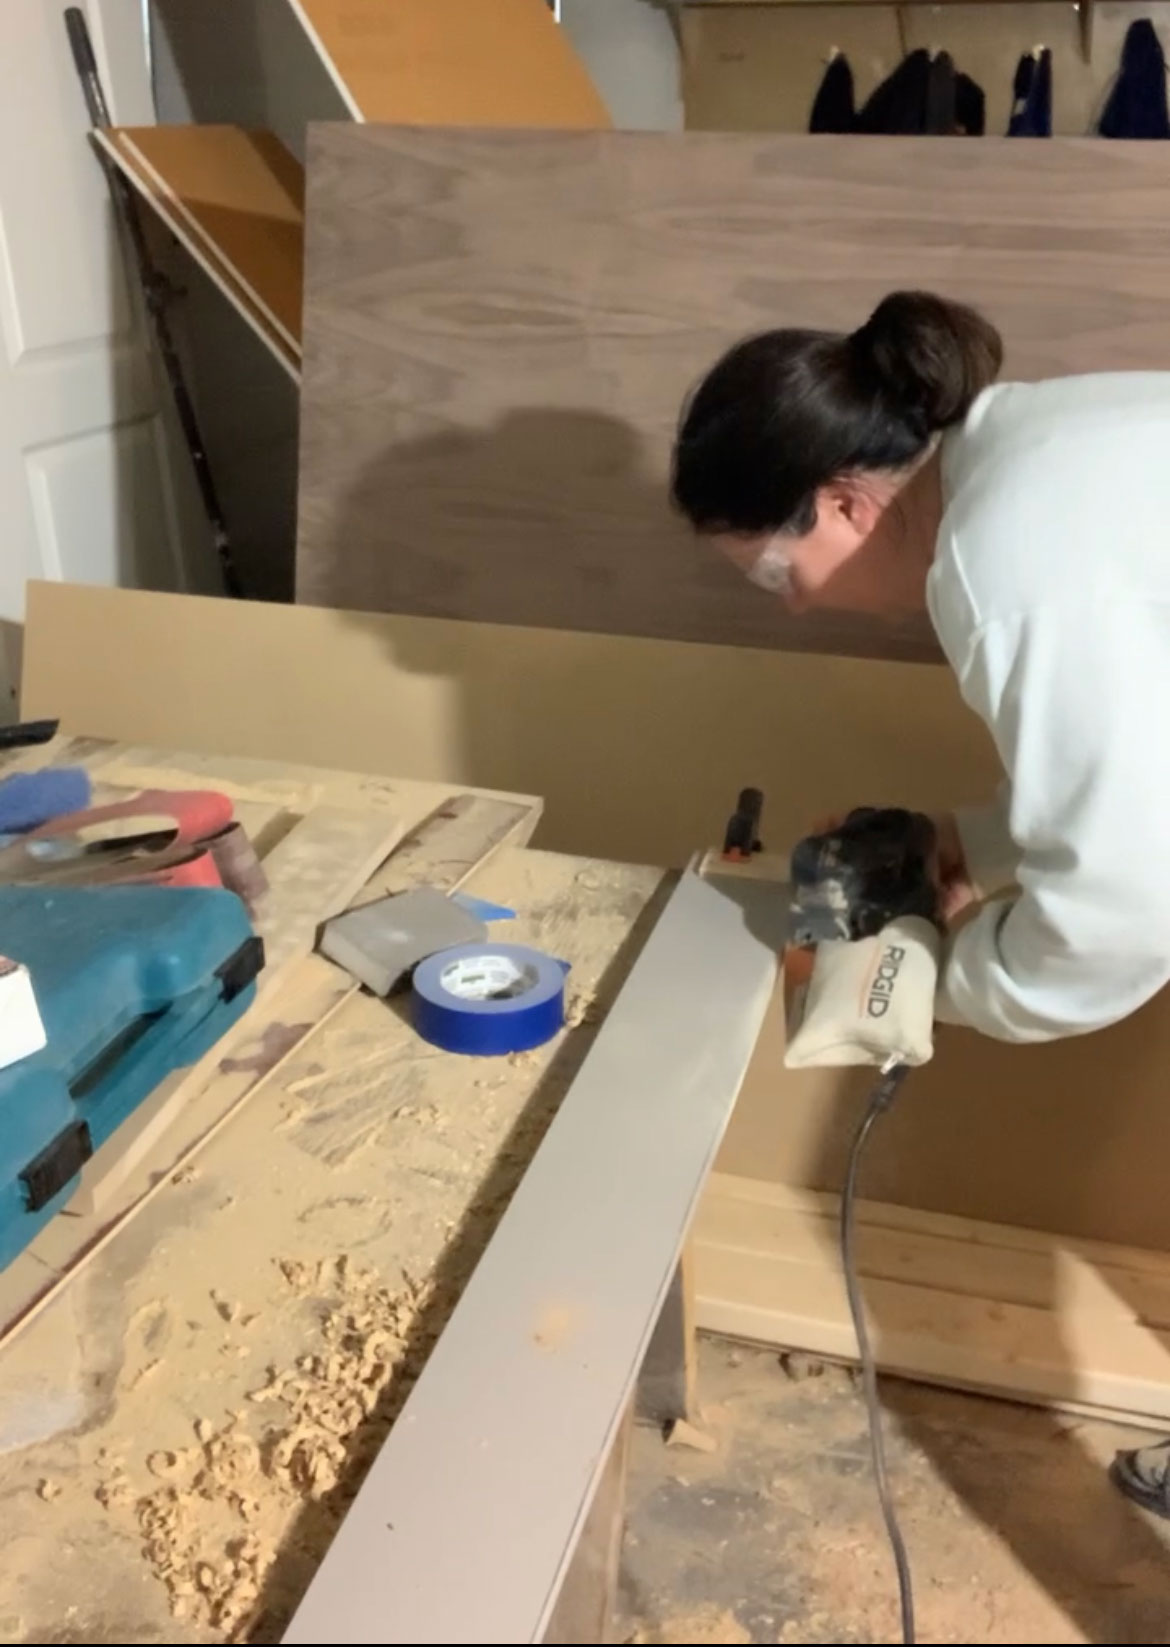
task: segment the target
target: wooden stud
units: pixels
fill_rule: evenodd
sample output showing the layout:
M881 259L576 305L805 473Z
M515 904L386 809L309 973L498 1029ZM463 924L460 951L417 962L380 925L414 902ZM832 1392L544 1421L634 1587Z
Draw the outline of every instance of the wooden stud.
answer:
M1154 1426L1170 1426L1170 1258L1151 1251L1080 1241L872 1202L858 1204L859 1266L875 1353L881 1369L898 1376ZM858 1355L840 1267L837 1197L717 1173L710 1183L696 1226L696 1321L708 1331L848 1361Z
M657 1322L639 1377L637 1396L637 1417L644 1421L665 1425L676 1419L693 1420L697 1412L697 1378L694 1299L694 1268L692 1243L685 1245Z
M543 1641L562 1647L610 1642L617 1593L626 1506L626 1492L633 1409L629 1408L612 1447Z

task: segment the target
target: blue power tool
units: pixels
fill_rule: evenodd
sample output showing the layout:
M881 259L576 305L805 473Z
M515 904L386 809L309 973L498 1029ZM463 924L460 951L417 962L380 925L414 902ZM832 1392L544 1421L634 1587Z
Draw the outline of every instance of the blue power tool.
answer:
M52 890L0 886L0 952L27 966L48 1040L44 1050L0 1071L0 1269L8 1265L74 1192L84 1162L169 1074L198 1060L250 1005L264 960L262 939L255 935L240 898L226 890L127 886Z

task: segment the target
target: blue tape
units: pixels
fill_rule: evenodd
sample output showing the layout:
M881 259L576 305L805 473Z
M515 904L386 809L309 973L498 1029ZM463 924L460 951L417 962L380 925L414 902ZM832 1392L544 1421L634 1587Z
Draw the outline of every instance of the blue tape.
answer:
M544 1044L563 1027L565 964L526 947L485 941L454 946L433 954L416 966L413 977L413 1015L415 1028L423 1039L447 1052L484 1056L524 1051Z
M497 920L515 919L515 911L505 906L493 903L462 892L457 891L448 895L451 901L480 920L486 922Z

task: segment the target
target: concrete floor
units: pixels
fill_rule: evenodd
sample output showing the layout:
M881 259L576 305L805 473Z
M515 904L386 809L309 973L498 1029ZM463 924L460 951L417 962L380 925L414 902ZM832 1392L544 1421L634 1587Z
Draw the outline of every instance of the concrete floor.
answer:
M638 1428L634 1440L617 1641L686 1643L898 1642L895 1578L873 1490L864 1409L849 1371L795 1362L793 1379L776 1353L705 1338L699 1355L704 1428L718 1441L713 1455L666 1445L654 1429ZM1117 1446L1135 1444L1135 1431L889 1380L883 1384L890 1468L915 1582L919 1641L938 1643L1170 1643L1170 1527L1127 1505L1106 1479L1105 1466Z

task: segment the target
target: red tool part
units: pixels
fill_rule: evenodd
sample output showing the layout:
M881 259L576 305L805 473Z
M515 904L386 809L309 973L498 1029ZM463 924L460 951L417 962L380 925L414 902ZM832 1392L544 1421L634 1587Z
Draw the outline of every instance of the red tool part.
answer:
M168 861L152 867L146 859L140 872L128 866L125 875L118 875L115 884L148 884L171 887L190 887L221 888L223 883L211 850L205 847L174 849L164 856Z
M32 840L79 833L103 824L125 822L126 828L121 833L136 835L147 833L151 826L150 821L162 818L173 820L175 830L172 845L189 845L225 829L233 819L233 807L229 797L214 791L181 791L147 790L128 800L55 818L26 837Z

